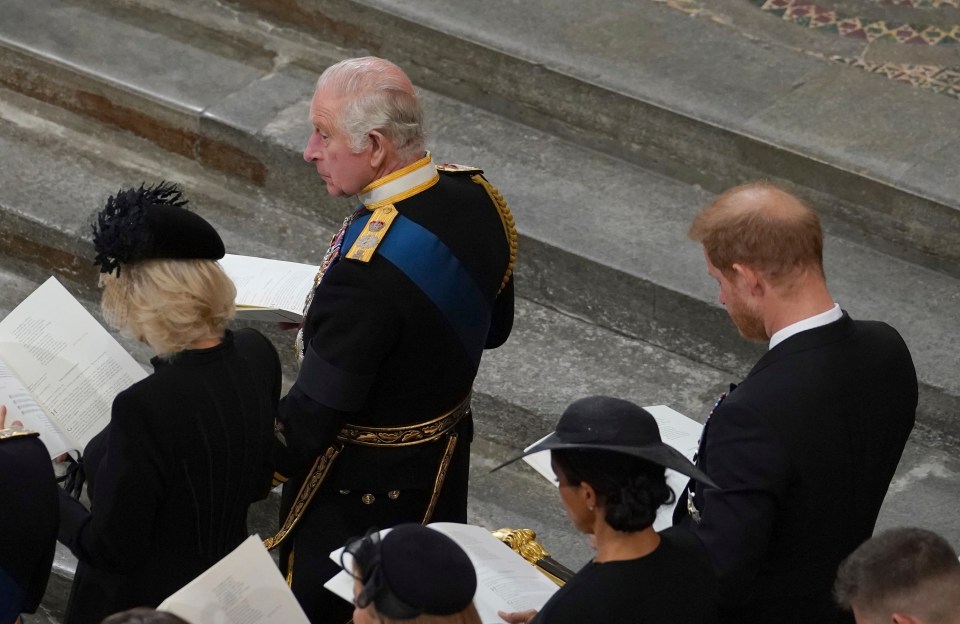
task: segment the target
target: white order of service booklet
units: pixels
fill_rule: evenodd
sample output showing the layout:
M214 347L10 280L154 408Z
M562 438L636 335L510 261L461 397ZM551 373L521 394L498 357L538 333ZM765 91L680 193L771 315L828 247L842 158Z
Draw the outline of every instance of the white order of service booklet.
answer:
M158 610L172 613L192 624L309 624L309 621L258 535L249 537L239 546L199 576L166 599L158 606Z
M663 442L673 447L692 461L694 455L697 451L703 425L666 405L644 407L657 421ZM549 451L542 451L522 458L527 463L554 485L560 486L551 466ZM674 505L663 505L658 511L653 527L658 532L673 525ZM672 489L677 500L690 478L668 468L666 474L668 486ZM532 447L544 438L526 447Z
M55 278L50 277L0 322L0 402L7 407L7 424L20 420L26 429L37 431L52 458L71 451L82 451L86 444L109 423L113 399L120 392L148 375L143 368Z
M234 283L237 290L236 304L238 318L262 321L300 323L303 319L303 310L307 294L313 289L318 266L256 257L227 254L218 262Z
M478 587L473 601L483 624L503 624L503 620L497 615L498 611L510 612L531 609L539 610L559 588L541 572L484 528L479 526L453 523L437 522L426 526L446 535L463 548L476 570ZM354 578L345 571L341 571L324 585L328 589L345 600L352 603L354 598ZM331 552L330 557L339 565L343 548ZM389 528L380 531L381 537L389 533Z

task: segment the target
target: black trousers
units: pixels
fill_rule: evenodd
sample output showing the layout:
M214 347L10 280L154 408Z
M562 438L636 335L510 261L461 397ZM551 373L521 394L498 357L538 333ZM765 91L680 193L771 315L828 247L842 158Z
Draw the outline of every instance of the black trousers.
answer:
M353 537L361 537L371 528L382 529L409 522L420 522L429 502L431 490L402 490L394 500L385 492L351 491L347 494L322 486L291 537L281 545L280 555L283 572L288 575L292 566L292 589L312 624L344 624L352 618L353 606L323 587L324 583L341 570L330 558L328 553L343 546ZM467 486L469 467L469 441L460 439L430 522L466 522ZM370 493L375 498L371 504L363 503L363 496ZM285 487L284 498L296 495L296 491L288 492Z

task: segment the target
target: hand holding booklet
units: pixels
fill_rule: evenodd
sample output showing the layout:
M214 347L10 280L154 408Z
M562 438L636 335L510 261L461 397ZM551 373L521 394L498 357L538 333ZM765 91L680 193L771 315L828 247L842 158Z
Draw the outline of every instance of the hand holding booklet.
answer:
M663 442L673 447L691 460L697 451L703 425L665 405L643 407L657 422ZM550 465L550 455L548 450L526 456L522 459L554 485L560 485ZM658 511L653 527L658 532L673 525L674 505L663 505ZM671 469L666 469L667 484L678 499L689 478ZM527 447L528 449L541 441L541 439Z
M473 600L483 624L502 624L502 619L497 615L498 611L510 612L528 609L540 609L557 590L557 585L483 527L463 524L438 522L426 526L449 537L465 551L477 573L477 589ZM354 579L346 571L342 571L326 583L325 587L345 600L353 602ZM331 558L339 565L342 548L331 553ZM388 528L380 532L381 537L387 534Z
M308 619L258 536L249 537L233 551L159 605L158 610L170 612L193 624L258 624L262 623L309 624Z
M8 411L7 422L21 421L24 427L38 432L52 458L70 451L79 451L109 423L113 399L118 393L146 376L146 372L55 278L51 277L30 295L0 322L0 402L6 405Z

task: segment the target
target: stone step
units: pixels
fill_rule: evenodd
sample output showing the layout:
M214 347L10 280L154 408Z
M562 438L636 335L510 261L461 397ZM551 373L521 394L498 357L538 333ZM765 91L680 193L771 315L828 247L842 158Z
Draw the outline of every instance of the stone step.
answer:
M850 236L956 276L960 274L960 179L952 173L960 141L954 98L892 82L879 74L886 57L912 61L899 74L908 74L935 63L933 52L959 66L951 45L898 47L930 50L924 54L877 54L885 41L872 43L797 27L740 0L679 0L634 3L598 0L586 15L579 4L498 0L477 5L428 0L398 3L387 0L227 0L226 7L203 1L139 0L138 5L163 13L182 15L238 37L237 21L290 28L298 41L305 36L390 58L408 68L414 81L425 87L715 192L743 181L763 177L781 180L835 218ZM918 76L914 82L938 84ZM264 18L257 23L247 12Z
M349 210L346 201L327 199L320 182L300 160L309 98L316 73L290 61L304 52L286 36L250 29L242 13L231 23L240 34L222 29L220 39L187 27L195 22L178 20L178 36L144 29L99 7L54 0L36 0L0 25L0 65L12 70L1 79L27 95L55 104L59 111L31 100L19 115L18 127L33 124L32 109L79 129L86 118L132 131L147 141L124 137L131 146L129 158L150 170L159 157L137 158L152 143L194 162L197 171L221 171L230 190L217 205L224 216L235 210L251 217L224 221L230 228L256 227L265 247L296 261L318 258L327 234L316 236L318 218L329 228ZM716 300L713 286L704 273L698 248L683 239L690 217L713 196L710 192L437 93L424 90L434 150L440 160L482 164L514 206L522 241L517 279L527 298L716 366L739 377L757 357L758 348L739 339ZM921 419L937 428L960 432L960 333L957 278L878 252L857 239L843 238L848 228L828 215L827 269L836 298L856 317L887 319L903 332L915 355L923 385ZM6 216L19 251L36 257L37 240L60 253L78 244L72 232L47 232L43 214L28 218L19 213ZM267 203L278 210L277 216L253 225ZM41 254L58 267L69 267L69 257ZM337 56L321 49L313 60L322 66ZM252 41L256 33L263 41L238 51L236 40ZM111 160L111 147L101 146L101 160Z

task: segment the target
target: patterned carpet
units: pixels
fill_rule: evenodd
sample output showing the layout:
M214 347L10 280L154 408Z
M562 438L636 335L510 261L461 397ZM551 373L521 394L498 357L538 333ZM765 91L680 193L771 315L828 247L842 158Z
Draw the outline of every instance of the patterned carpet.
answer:
M834 9L827 0L740 0L796 26L822 33L824 37L841 37L864 42L859 56L842 56L814 47L803 47L802 52L832 62L841 63L900 82L960 99L960 51L947 64L931 64L926 61L910 62L877 60L880 55L867 53L871 43L908 46L900 56L911 56L910 51L922 52L921 48L944 48L960 45L960 0L860 0L859 5L874 5L878 8L898 7L898 15L915 15L915 19L899 21L861 16ZM735 28L731 19L723 14L721 5L707 0L653 0L694 16L703 17ZM932 10L940 11L934 20L928 17ZM857 2L840 3L843 7L857 6Z

